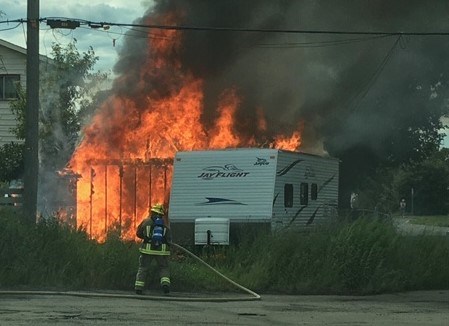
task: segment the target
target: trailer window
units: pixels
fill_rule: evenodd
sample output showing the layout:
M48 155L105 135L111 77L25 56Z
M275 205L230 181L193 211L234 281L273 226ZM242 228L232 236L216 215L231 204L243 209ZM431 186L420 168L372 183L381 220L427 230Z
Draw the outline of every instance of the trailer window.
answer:
M301 183L300 186L300 204L303 205L308 205L308 183Z
M284 207L293 207L293 185L291 184L285 184L284 187Z
M316 200L317 198L318 191L318 187L316 183L312 183L311 186L311 200Z

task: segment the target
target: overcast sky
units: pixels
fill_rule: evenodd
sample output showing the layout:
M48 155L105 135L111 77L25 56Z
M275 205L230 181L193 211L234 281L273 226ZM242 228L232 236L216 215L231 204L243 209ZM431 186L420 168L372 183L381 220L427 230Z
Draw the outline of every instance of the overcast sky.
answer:
M143 15L145 11L151 7L152 0L141 1L137 0L82 0L72 1L50 0L40 0L40 17L62 17L82 19L90 21L121 23L131 23ZM54 42L65 44L69 43L73 38L77 39L77 47L80 52L86 52L91 45L100 59L95 68L103 71L111 71L117 57L117 49L122 45L123 35L127 30L126 28L112 27L108 31L92 29L88 27L81 27L74 30L52 30L44 23L40 24L40 53L46 55L51 52L51 47ZM0 19L1 21L27 18L27 1L21 0L1 0L0 9L4 14ZM4 29L16 27L17 23L0 24L0 38L25 48L26 32L26 26L20 25L16 28L9 30Z
M143 16L146 11L152 7L152 0L111 0L107 1L101 0L79 0L75 2L69 2L58 0L40 0L40 17L62 17L82 19L90 21L120 23L131 23ZM118 58L117 51L124 46L124 34L129 29L121 27L111 27L108 31L86 27L81 27L74 30L52 30L44 23L40 24L40 53L49 56L53 42L64 44L70 43L73 38L77 39L77 47L80 52L86 52L91 45L96 54L100 58L95 68L104 72L111 72ZM1 0L0 9L4 14L0 19L1 21L27 18L27 2L23 0ZM0 38L25 48L26 40L26 26L20 25L16 27L17 23L0 24ZM449 148L449 137L446 137L445 146ZM322 24L318 19L316 28L320 29L318 25Z

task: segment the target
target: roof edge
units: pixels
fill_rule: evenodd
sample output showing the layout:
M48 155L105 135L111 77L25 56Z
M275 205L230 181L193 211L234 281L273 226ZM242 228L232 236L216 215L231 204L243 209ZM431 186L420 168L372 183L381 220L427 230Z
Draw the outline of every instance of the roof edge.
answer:
M3 46L17 52L27 55L27 49L12 43L7 41L3 39L0 39L0 46ZM42 60L46 59L44 60L51 59L47 57L47 56L39 54L40 59Z

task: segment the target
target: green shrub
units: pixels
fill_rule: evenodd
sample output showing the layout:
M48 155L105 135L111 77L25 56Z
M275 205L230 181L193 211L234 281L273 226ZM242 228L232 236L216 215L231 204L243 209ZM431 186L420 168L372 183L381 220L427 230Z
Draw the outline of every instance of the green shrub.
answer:
M24 149L24 145L19 143L15 143L11 142L0 147L0 167L1 165L0 174L0 181L7 182L21 177L23 173L24 169L24 159L23 155Z
M365 294L432 289L449 289L449 238L429 235L407 236L398 234L389 220L370 218L361 218L354 221L323 226L303 232L289 230L260 236L236 246L223 247L208 251L196 250L203 260L218 271L244 287L260 292L303 294ZM110 231L104 244L90 240L84 230L75 230L51 218L47 218L32 226L22 223L19 211L7 207L0 209L0 262L0 288L31 288L132 290L138 263L138 244L133 241L123 241L116 230ZM241 291L213 271L183 252L173 249L171 260L172 283L174 291ZM154 263L149 274L149 287L158 287L158 272Z

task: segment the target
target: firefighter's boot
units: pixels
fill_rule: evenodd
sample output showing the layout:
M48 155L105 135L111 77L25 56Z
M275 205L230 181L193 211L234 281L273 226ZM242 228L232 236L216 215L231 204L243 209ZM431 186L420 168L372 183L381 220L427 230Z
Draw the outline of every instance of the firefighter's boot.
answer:
M161 286L164 293L164 294L168 294L170 291L170 278L168 277L162 277L160 281Z
M143 294L143 290L145 286L145 282L140 281L136 280L135 285L135 292L137 295L141 295Z

